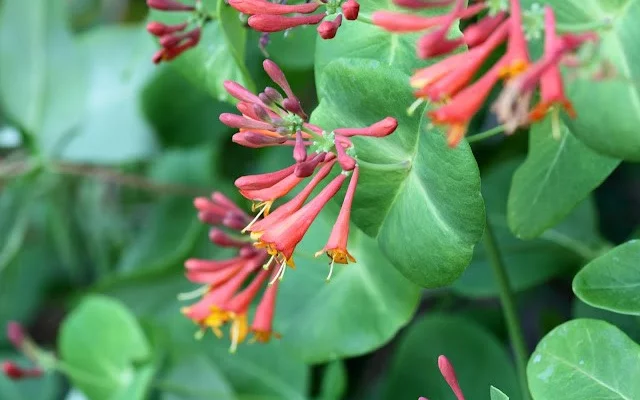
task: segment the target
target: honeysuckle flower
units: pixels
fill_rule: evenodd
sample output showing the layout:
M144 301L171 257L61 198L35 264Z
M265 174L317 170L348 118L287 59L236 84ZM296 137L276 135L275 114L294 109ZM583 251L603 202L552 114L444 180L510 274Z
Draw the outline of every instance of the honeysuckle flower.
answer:
M453 366L446 356L440 355L438 358L438 367L442 375L449 386L452 390L457 400L465 400L463 393L461 389ZM428 400L424 397L419 397L419 400Z
M147 23L147 31L158 38L161 48L152 56L152 61L156 64L166 61L171 61L189 49L193 48L199 43L203 26L210 18L203 9L202 3L198 1L195 6L184 4L176 0L147 0L147 4L149 8L163 11L169 11L192 12L193 29L187 29L191 22L186 22L174 25L168 25L155 21Z
M545 52L542 58L535 63L531 63L523 21L523 13L519 0L509 0L508 4L483 2L477 2L467 6L464 0L438 1L416 0L395 0L396 4L413 9L452 5L445 15L425 16L386 11L375 12L371 18L375 25L392 32L411 32L428 31L417 43L417 56L424 58L445 55L439 62L417 70L410 79L410 84L415 90L414 94L418 99L411 109L428 99L434 106L428 112L433 124L441 126L445 129L449 146L456 146L466 134L470 121L481 108L492 90L501 79L505 81L504 88L492 108L503 125L505 132L510 133L519 127L540 119L551 109L556 110L562 106L570 116L576 114L564 93L559 67L562 59L588 40L595 40L593 33L575 34L558 36L555 31L555 22L551 9L547 7L545 18ZM488 13L465 29L460 38L450 38L449 31L456 21L476 15L488 8ZM506 51L482 76L473 81L477 73L495 51L506 41ZM540 103L531 111L530 103L538 83L541 88ZM463 44L469 48L467 52L453 53Z
M183 299L202 296L200 300L184 308L182 312L200 327L199 335L210 329L217 337L223 337L223 327L228 326L232 352L253 332L255 342L265 342L278 334L273 332L273 318L278 287L287 269L295 267L294 251L316 218L331 199L335 197L346 179L351 178L338 218L323 250L331 259L331 271L335 263L356 262L347 250L350 216L359 176L357 149L351 137L360 136L368 140L386 136L394 132L398 125L397 119L387 117L366 127L336 129L330 132L308 122L300 101L293 92L282 70L269 59L263 63L263 68L284 94L269 86L261 93L255 94L235 82L225 82L224 86L231 96L239 100L236 106L241 115L225 113L219 116L224 124L239 130L234 136L234 142L253 148L278 145L292 147L292 164L278 171L239 177L234 183L242 196L253 202L252 211L256 214L251 216L226 197L216 192L210 198L200 197L193 200L200 220L213 226L208 236L213 244L237 251L236 255L224 260L189 259L184 263L188 280L203 286L190 294L182 295ZM294 197L284 199L307 178L311 178ZM250 324L250 306L263 292ZM329 180L329 176L337 167L339 172Z
M342 22L342 15L348 20L356 20L359 12L359 3L355 0L339 0L307 2L302 4L290 5L282 3L275 3L265 0L228 0L229 5L244 14L249 15L248 24L251 28L264 33L283 31L302 25L319 25L317 30L323 39L329 39L334 38ZM263 51L268 41L268 36L262 35L260 46ZM327 17L337 13L337 17L332 21L322 21ZM323 9L318 13L314 14L319 8Z

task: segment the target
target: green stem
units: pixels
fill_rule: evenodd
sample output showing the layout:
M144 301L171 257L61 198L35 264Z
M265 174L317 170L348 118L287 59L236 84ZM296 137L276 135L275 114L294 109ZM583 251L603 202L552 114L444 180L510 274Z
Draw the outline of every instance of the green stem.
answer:
M489 220L487 217L484 239L484 245L489 257L491 266L500 291L500 298L507 325L508 332L515 355L516 367L521 388L523 400L529 400L530 396L527 383L526 367L528 358L528 354L515 304L513 294L508 279L506 271L506 267L501 254L493 231Z
M558 33L579 33L603 29L609 29L613 27L613 23L612 19L608 18L604 18L602 19L593 21L580 24L565 24L557 23L557 29Z
M499 134L503 133L505 129L503 125L500 125L481 133L467 137L467 141L468 143L472 143L480 141Z

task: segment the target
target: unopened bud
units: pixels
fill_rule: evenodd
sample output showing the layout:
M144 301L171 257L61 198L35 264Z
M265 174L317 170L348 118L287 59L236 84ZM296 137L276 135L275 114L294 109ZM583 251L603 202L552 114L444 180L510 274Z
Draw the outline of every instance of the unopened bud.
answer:
M301 163L296 164L294 173L298 177L303 178L308 177L312 175L319 164L325 160L326 153L319 153L312 158L305 161Z
M306 147L303 136L301 131L296 131L295 143L293 153L293 157L295 161L299 163L305 161L307 157L307 152Z
M265 96L267 96L271 101L272 102L278 103L282 103L284 99L280 92L275 89L271 87L266 87L264 91Z
M10 321L7 325L7 337L14 347L19 350L22 349L24 342L26 336L24 330L20 324L14 321Z
M232 238L227 234L223 231L217 228L212 228L209 233L209 238L211 242L219 246L224 247L230 247L241 248L246 245L246 243Z
M175 0L147 0L147 4L150 8L159 10L168 11L191 11L195 10L195 6L190 6L179 2Z
M148 23L146 27L147 31L153 35L158 37L169 34L179 32L185 29L188 25L186 22L181 24L173 25L168 25L155 21L153 21Z
M337 160L341 167L345 171L352 171L356 167L356 163L355 159L348 155L345 150L343 145L339 143L336 143Z
M270 123L272 122L272 119L264 108L258 104L253 103L252 107L254 114L259 120Z
M297 98L293 97L289 97L283 100L283 107L288 111L298 115L306 121L308 117L303 110L301 106L300 102Z
M443 355L438 357L438 366L442 375L447 383L451 388L455 395L458 400L464 400L464 397L460 387L453 367L449 360Z
M347 20L356 20L358 16L359 12L360 6L358 2L354 0L347 0L342 6L342 11L344 15Z
M262 134L254 132L248 131L242 131L244 132L239 132L233 135L232 141L243 146L251 148L257 148L281 145L286 142L287 138L280 136L269 136Z
M335 37L337 33L338 29L341 25L342 21L342 15L338 15L333 21L324 21L318 25L317 30L320 36L324 39L331 39Z
M10 361L6 361L2 363L2 369L4 374L11 379L16 380L33 377L38 377L42 375L42 371L40 368L24 369L20 367L16 364Z

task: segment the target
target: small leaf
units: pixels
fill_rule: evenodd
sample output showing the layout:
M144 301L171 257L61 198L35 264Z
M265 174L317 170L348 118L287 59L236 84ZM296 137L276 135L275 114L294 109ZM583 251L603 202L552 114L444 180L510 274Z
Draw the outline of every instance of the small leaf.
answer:
M22 0L3 0L0 12L0 98L5 112L14 122L36 138L40 145L47 147L59 142L60 138L80 122L86 97L87 78L83 58L66 26L66 12L67 2L61 1L37 0L26 2Z
M506 218L507 196L514 171L520 163L519 158L502 162L483 171L483 195L486 204L488 217L491 222L496 239L504 260L512 289L516 291L522 291L540 284L581 264L595 257L600 249L605 245L598 232L594 205L588 200L577 207L566 219L556 226L547 230L537 239L525 241L516 238L508 228ZM457 293L474 298L497 296L499 292L483 242L475 248L472 264L452 286Z
M556 328L542 339L529 361L527 371L529 386L534 399L572 400L577 399L615 399L630 400L640 398L640 382L637 378L640 374L640 347L616 327L602 321L586 319L580 319L567 322Z
M459 277L471 260L474 246L482 235L484 227L484 211L477 165L469 146L464 142L454 149L449 148L442 133L427 127L428 120L420 114L408 117L405 110L413 100L406 76L375 61L351 59L335 61L325 69L323 81L319 89L321 102L312 115L312 121L328 131L340 127L365 127L388 116L397 117L399 124L397 131L387 137L378 139L354 139L361 172L352 212L352 219L366 234L376 238L384 254L402 274L415 283L425 287L435 287L449 284ZM407 241L406 232L410 232L411 236Z
M509 397L501 391L492 385L490 388L490 400L509 400Z
M527 158L513 176L513 182L509 193L508 214L509 226L516 236L525 239L537 237L547 229L554 226L571 212L577 204L586 198L619 164L620 160L601 155L592 150L575 138L563 122L559 121L561 138L555 139L552 133L552 116L533 126L529 135L529 152Z
M438 369L438 357L444 354L454 366L462 392L469 398L486 398L487 389L493 382L511 393L519 393L516 375L512 364L506 351L498 340L483 328L462 318L435 314L423 318L415 322L401 338L391 364L386 386L381 399L415 399L420 396L437 399L453 398L452 392Z
M63 159L79 162L106 164L112 164L145 159L154 154L157 149L156 139L150 125L146 120L141 108L141 90L149 80L154 67L144 56L153 49L153 42L139 26L133 27L110 26L94 29L81 37L80 44L89 64L90 76L88 98L81 125L67 137L65 141L51 144L47 150Z
M135 391L140 397L126 397L131 400L144 398L144 393L150 382L148 367L136 367L139 363L147 361L151 355L149 344L133 315L118 301L102 296L84 297L83 302L72 312L62 325L59 346L60 353L64 362L71 368L69 372L71 381L90 398L96 400L109 399L114 396L124 393L140 385Z
M575 277L573 281L573 291L581 300L593 306L624 314L640 315L640 240L632 240L613 249L586 265Z

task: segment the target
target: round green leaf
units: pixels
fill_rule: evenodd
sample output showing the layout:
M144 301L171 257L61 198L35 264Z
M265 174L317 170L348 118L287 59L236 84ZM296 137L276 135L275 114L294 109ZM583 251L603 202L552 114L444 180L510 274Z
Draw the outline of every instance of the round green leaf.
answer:
M578 138L597 151L617 158L640 161L640 132L637 128L640 124L640 86L637 81L640 74L640 48L637 44L637 39L640 35L640 25L636 24L640 16L640 2L633 0L547 0L557 13L558 22L569 26L573 24L577 27L609 20L612 27L599 30L600 44L599 49L601 57L614 65L617 76L597 82L588 78L571 80L568 85L568 96L575 106L578 116L575 120L569 121L569 127Z
M518 399L519 392L514 368L505 349L492 335L483 328L462 318L444 315L430 315L413 324L401 339L391 365L386 387L383 393L382 399L415 399L421 396L437 399L454 399L455 397L439 371L437 358L444 354L454 366L461 389L467 398L486 398L492 384L501 388L507 392L513 394L513 399Z
M321 103L312 116L312 121L328 131L340 127L365 127L388 116L397 117L399 124L397 131L388 137L379 139L354 139L361 172L352 212L352 220L368 235L376 238L385 256L411 281L424 287L435 287L449 284L459 277L471 260L474 246L482 235L484 227L484 208L480 190L480 180L476 162L468 145L462 142L455 150L448 148L443 133L428 128L426 118L422 118L422 112L412 117L407 116L406 110L413 100L406 75L384 67L377 61L351 59L336 61L326 68L319 91ZM412 237L406 238L406 232L410 232Z
M517 237L528 239L536 237L555 225L569 214L579 202L585 199L619 164L620 160L598 154L576 139L564 123L560 122L560 138L554 138L552 132L552 118L549 117L542 122L533 126L529 135L529 152L527 158L514 175L509 197L508 210L508 225Z
M235 81L251 89L253 85L251 78L244 64L244 59L246 40L246 31L237 11L226 4L224 0L205 0L201 3L209 13L216 14L216 19L206 24L203 29L200 41L197 46L185 52L170 63L195 84L204 89L212 96L221 101L231 101L232 97L228 95L223 86L225 80ZM183 12L162 12L153 10L150 14L150 19L172 24L184 22L189 16ZM186 4L193 4L195 0L181 1Z
M319 258L312 257L314 253L322 248L328 239L332 224L322 214L314 223L296 252L297 268L286 275L279 289L276 313L276 329L281 329L283 344L294 349L306 362L315 363L364 354L380 347L394 336L399 329L409 322L417 307L420 295L419 287L408 281L385 260L373 239L367 237L354 228L350 230L349 250L357 260L355 264L337 265L330 281L325 282L329 269L329 260L324 254Z
M527 369L529 386L534 399L572 400L577 399L615 399L632 400L640 398L640 382L637 378L640 374L640 347L617 328L603 321L586 319L580 319L568 322L556 328L543 338L530 358Z
M562 222L547 230L537 239L526 241L516 238L507 226L506 210L509 187L514 172L520 163L519 159L502 162L483 171L482 180L482 191L487 209L487 214L492 226L507 269L507 273L513 290L518 291L526 290L580 265L586 260L594 258L603 244L603 240L599 237L594 207L591 202L583 202ZM483 242L475 248L472 263L452 286L457 293L470 297L486 297L497 296L499 292Z
M127 397L131 400L144 398L144 391L135 387L139 385L147 389L151 376L146 367L138 368L137 364L147 361L151 355L149 344L135 318L120 302L103 296L91 296L85 298L81 304L72 312L62 325L59 346L61 358L70 367L69 374L73 383L92 399L98 400L109 399L113 396L120 396L133 388L135 393L139 393L138 397Z
M581 300L593 306L616 312L625 314L640 315L640 240L632 240L613 249L586 265L575 277L573 281L573 291Z

